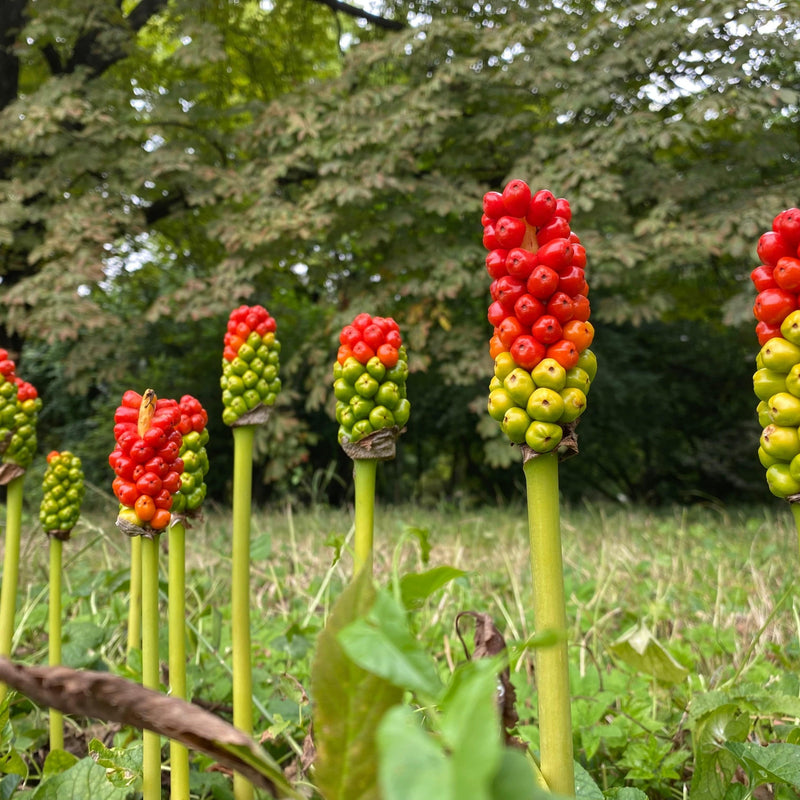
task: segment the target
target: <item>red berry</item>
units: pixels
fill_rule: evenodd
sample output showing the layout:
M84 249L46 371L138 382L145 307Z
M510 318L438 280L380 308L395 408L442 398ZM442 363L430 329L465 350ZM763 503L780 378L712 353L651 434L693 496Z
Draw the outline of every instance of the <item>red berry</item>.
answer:
M546 357L553 358L566 369L568 370L577 365L580 355L573 341L562 339L546 349Z
M540 247L550 241L560 238L568 239L570 232L569 223L562 217L556 216L545 226L539 229L537 236L537 242Z
M502 200L508 214L518 217L525 217L528 210L531 199L531 190L525 181L516 178L507 184L502 193Z
M759 239L757 247L757 252L758 256L764 264L774 266L781 257L795 255L792 249L779 233L770 231L763 234Z
M753 309L754 315L758 320L773 325L780 325L787 315L797 308L797 296L780 288L764 290L758 294Z
M365 342L363 340L356 343L356 345L352 348L353 356L362 364L366 364L375 355L375 351Z
M129 455L137 464L143 464L150 460L155 454L154 448L146 444L143 440L140 439L131 445Z
M489 322L493 327L497 327L508 314L508 310L498 301L493 301L489 306L487 316Z
M114 417L115 423L138 423L139 412L138 408L132 408L123 405L118 407L115 412Z
M503 200L503 196L500 192L494 191L489 191L484 195L482 205L483 211L486 216L492 219L497 219L507 213Z
M402 345L402 338L400 333L398 329L392 327L386 334L385 343L399 349Z
M572 264L573 254L573 245L565 238L557 238L544 243L537 252L537 256L539 263L549 267L559 272Z
M526 286L528 293L535 297L543 300L549 298L556 290L558 284L559 276L557 272L551 268L543 265L538 265L533 271L529 277Z
M570 266L560 274L558 285L558 291L562 291L574 297L576 295L581 294L585 283L585 270L575 266Z
M555 215L556 205L556 199L550 190L539 190L532 196L526 217L527 221L532 225L538 228L542 228L550 222Z
M495 235L500 247L507 249L517 248L521 245L525 235L526 229L526 224L524 220L516 217L504 216L499 219L495 226Z
M774 218L772 227L774 231L781 235L785 243L791 246L796 247L800 242L800 209L796 208L790 208L783 211Z
M507 274L506 265L506 259L509 251L503 249L495 249L488 253L485 261L488 274L494 279L499 278Z
M482 240L483 246L488 250L492 250L500 248L501 246L497 236L494 224L490 224L484 228Z
M762 321L757 323L756 328L756 332L759 344L763 346L769 339L782 336L781 330L779 325L771 325Z
M526 280L537 264L537 255L527 250L520 248L515 248L509 251L505 264L505 268L508 274L522 280Z
M536 298L527 293L520 296L514 304L514 313L521 324L526 327L531 327L541 316L544 312L545 308L541 300Z
M168 472L162 479L162 490L167 490L170 494L174 494L180 490L181 482L180 473L179 473L173 469Z
M389 344L383 343L377 349L377 355L383 365L389 369L392 369L398 363L399 357L398 349Z
M777 288L778 285L774 277L774 271L775 267L766 265L762 265L752 270L750 276L755 288L759 292L769 288Z
M355 343L361 339L361 332L352 325L345 325L340 334L339 340L341 345L346 345L352 348Z
M178 456L180 449L180 444L171 439L169 439L165 445L159 450L157 454L170 464L174 470L175 468L175 460Z
M574 317L574 305L571 297L563 292L556 292L550 299L546 306L546 313L555 317L562 325Z
M134 483L120 478L111 483L115 495L122 505L133 508L139 493Z
M510 352L516 364L524 369L530 371L541 361L545 354L545 346L530 335L523 334L517 337L512 344L510 348Z
M563 198L558 198L556 201L555 215L564 219L569 223L571 219L571 208L567 199Z
M562 327L558 320L552 315L544 314L531 326L531 335L544 345L548 345L553 344L562 338Z
M168 510L172 508L173 502L172 493L165 489L162 484L161 490L153 496L154 503L156 507Z
M512 309L518 298L525 293L525 283L517 279L510 276L506 276L497 280L495 288L496 298L506 309Z
M373 318L367 313L359 313L355 318L352 324L359 332L363 332L367 326L371 324Z
M384 333L380 326L373 323L364 329L362 336L364 341L372 350L376 351L384 341Z
M800 259L789 257L782 257L777 263L774 269L774 280L781 289L796 293L800 290Z
M515 316L507 316L497 328L497 334L505 347L510 348L516 338L521 335L528 332Z
M571 241L571 236L570 238L570 243L572 244L573 252L572 265L585 269L587 261L586 252L585 248L580 243Z
M590 303L588 297L581 294L573 296L573 318L582 321L587 321L590 317Z

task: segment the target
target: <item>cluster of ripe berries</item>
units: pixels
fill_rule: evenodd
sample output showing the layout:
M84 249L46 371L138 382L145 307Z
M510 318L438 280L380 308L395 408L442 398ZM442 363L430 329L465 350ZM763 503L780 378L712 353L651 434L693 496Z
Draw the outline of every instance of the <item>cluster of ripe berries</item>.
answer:
M406 382L408 374L407 355L397 323L391 318L373 317L365 312L356 316L351 324L344 326L340 334L340 345L333 368L333 387L336 400L336 419L339 425L338 441L356 443L375 431L394 427L401 429L409 419L410 407L406 392Z
M192 514L197 512L202 504L207 492L207 487L204 480L209 468L209 461L205 446L209 438L207 427L208 415L199 400L189 395L184 395L179 402L181 417L177 427L182 437L179 455L183 463L183 470L180 476L180 490L174 497L172 511L176 514L185 513Z
M280 363L280 344L275 336L276 322L266 309L259 305L249 306L243 305L231 311L225 336L220 383L224 408L222 418L225 424L234 425L242 416L260 406L273 406L281 389L281 382L278 376Z
M47 534L68 534L75 526L79 518L83 499L85 494L84 475L80 458L69 451L51 451L47 457L47 465L43 480L43 498L40 505L39 520Z
M772 229L761 236L756 248L761 264L751 272L751 279L758 293L752 310L757 320L756 332L761 348L756 359L757 368L753 377L754 391L759 400L757 411L762 430L758 456L765 469L769 490L778 497L791 498L800 492L800 209L790 208L777 215L773 220Z
M38 414L43 404L34 386L16 375L16 366L5 349L0 348L0 458L2 463L14 464L24 469L31 465L36 449L36 426Z
M586 394L596 371L596 359L589 348L594 337L585 271L587 253L570 227L571 211L568 201L542 189L533 193L523 180L513 180L500 192L489 192L483 197L483 244L487 248L486 267L492 280L490 291L492 300L487 316L493 327L489 353L495 360L495 375L490 386L489 411L500 423L513 443L527 443L536 452L546 452L555 448L563 437L562 425L574 422L586 406ZM539 381L532 377L538 368Z
M145 530L163 531L169 525L174 498L181 488L181 474L184 470L184 463L179 454L184 440L178 426L181 421L181 408L175 400L156 398L151 389L143 396L130 389L124 393L121 405L116 409L114 431L116 447L109 457L109 463L116 475L111 486L121 506L118 518Z

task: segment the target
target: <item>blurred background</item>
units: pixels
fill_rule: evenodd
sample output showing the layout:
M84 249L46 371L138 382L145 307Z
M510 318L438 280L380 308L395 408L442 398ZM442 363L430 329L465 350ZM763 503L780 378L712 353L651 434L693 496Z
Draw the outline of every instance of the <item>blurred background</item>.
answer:
M263 0L6 0L0 8L0 339L42 396L37 469L50 449L71 449L82 457L88 479L110 495L113 412L125 389L153 387L160 396L195 395L210 412L210 496L226 504L232 467L232 438L222 422L219 383L223 333L229 312L240 303L265 305L278 322L284 389L272 420L257 433L257 501L346 502L351 464L337 445L330 376L341 327L362 311L397 319L409 349L412 416L395 460L380 470L380 495L387 502L490 504L518 495L523 481L518 455L485 412L490 377L488 291L480 224L482 195L518 177L570 200L573 229L585 244L599 371L578 431L581 454L562 465L562 491L570 500L599 497L648 504L770 500L756 452L759 432L751 380L757 351L749 274L758 263L755 244L780 210L800 204L800 22L782 2L530 2Z

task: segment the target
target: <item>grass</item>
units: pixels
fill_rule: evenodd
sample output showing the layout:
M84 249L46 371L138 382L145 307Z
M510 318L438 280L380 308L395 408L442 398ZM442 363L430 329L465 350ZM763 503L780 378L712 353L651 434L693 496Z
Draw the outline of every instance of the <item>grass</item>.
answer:
M797 537L790 509L772 502L766 509L674 508L656 510L593 504L563 509L562 522L576 753L602 787L627 784L643 788L651 798L679 796L692 777L690 700L700 692L772 684L797 697L798 635ZM284 506L255 513L252 524L252 625L256 736L263 735L267 746L288 765L300 753L309 718L308 669L314 641L333 599L348 579L352 568L352 510L318 506L301 509ZM469 573L436 593L413 621L417 633L446 674L466 657L454 628L455 614L466 609L490 613L510 644L534 634L526 514L523 506L476 509L378 506L375 514L374 577L387 584L396 565L401 572L425 570L424 555L430 546L428 567L448 563ZM126 666L128 541L114 528L112 513L83 518L64 550L64 664L80 667L110 668L138 679L141 666L134 657ZM230 514L218 509L187 533L188 692L224 717L231 714L230 638ZM33 663L46 663L48 541L29 516L24 522L14 657ZM626 630L643 621L657 639L690 673L684 683L668 688L628 668L608 649ZM532 657L526 656L514 664L521 735L536 744ZM37 731L46 729L41 712L21 702L14 710L18 736L30 735L29 766L36 773L34 753L43 743ZM67 721L67 746L86 747L86 724ZM207 772L199 782L195 768L194 796L208 795L224 776ZM126 732L111 730L106 744L129 741ZM166 603L166 557L162 557L162 601ZM160 640L166 664L166 615ZM207 766L203 757L193 756L194 768Z

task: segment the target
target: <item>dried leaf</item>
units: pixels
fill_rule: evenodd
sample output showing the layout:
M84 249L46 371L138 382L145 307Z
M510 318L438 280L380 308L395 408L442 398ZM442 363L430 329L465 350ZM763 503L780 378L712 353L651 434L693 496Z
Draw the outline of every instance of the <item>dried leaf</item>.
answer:
M167 696L120 677L106 673L71 669L66 667L46 667L26 666L0 657L0 681L27 696L39 705L50 707L70 715L92 717L152 731L210 755L223 765L240 773L255 785L268 790L275 797L299 798L286 779L277 763L247 735L223 720L184 700Z

